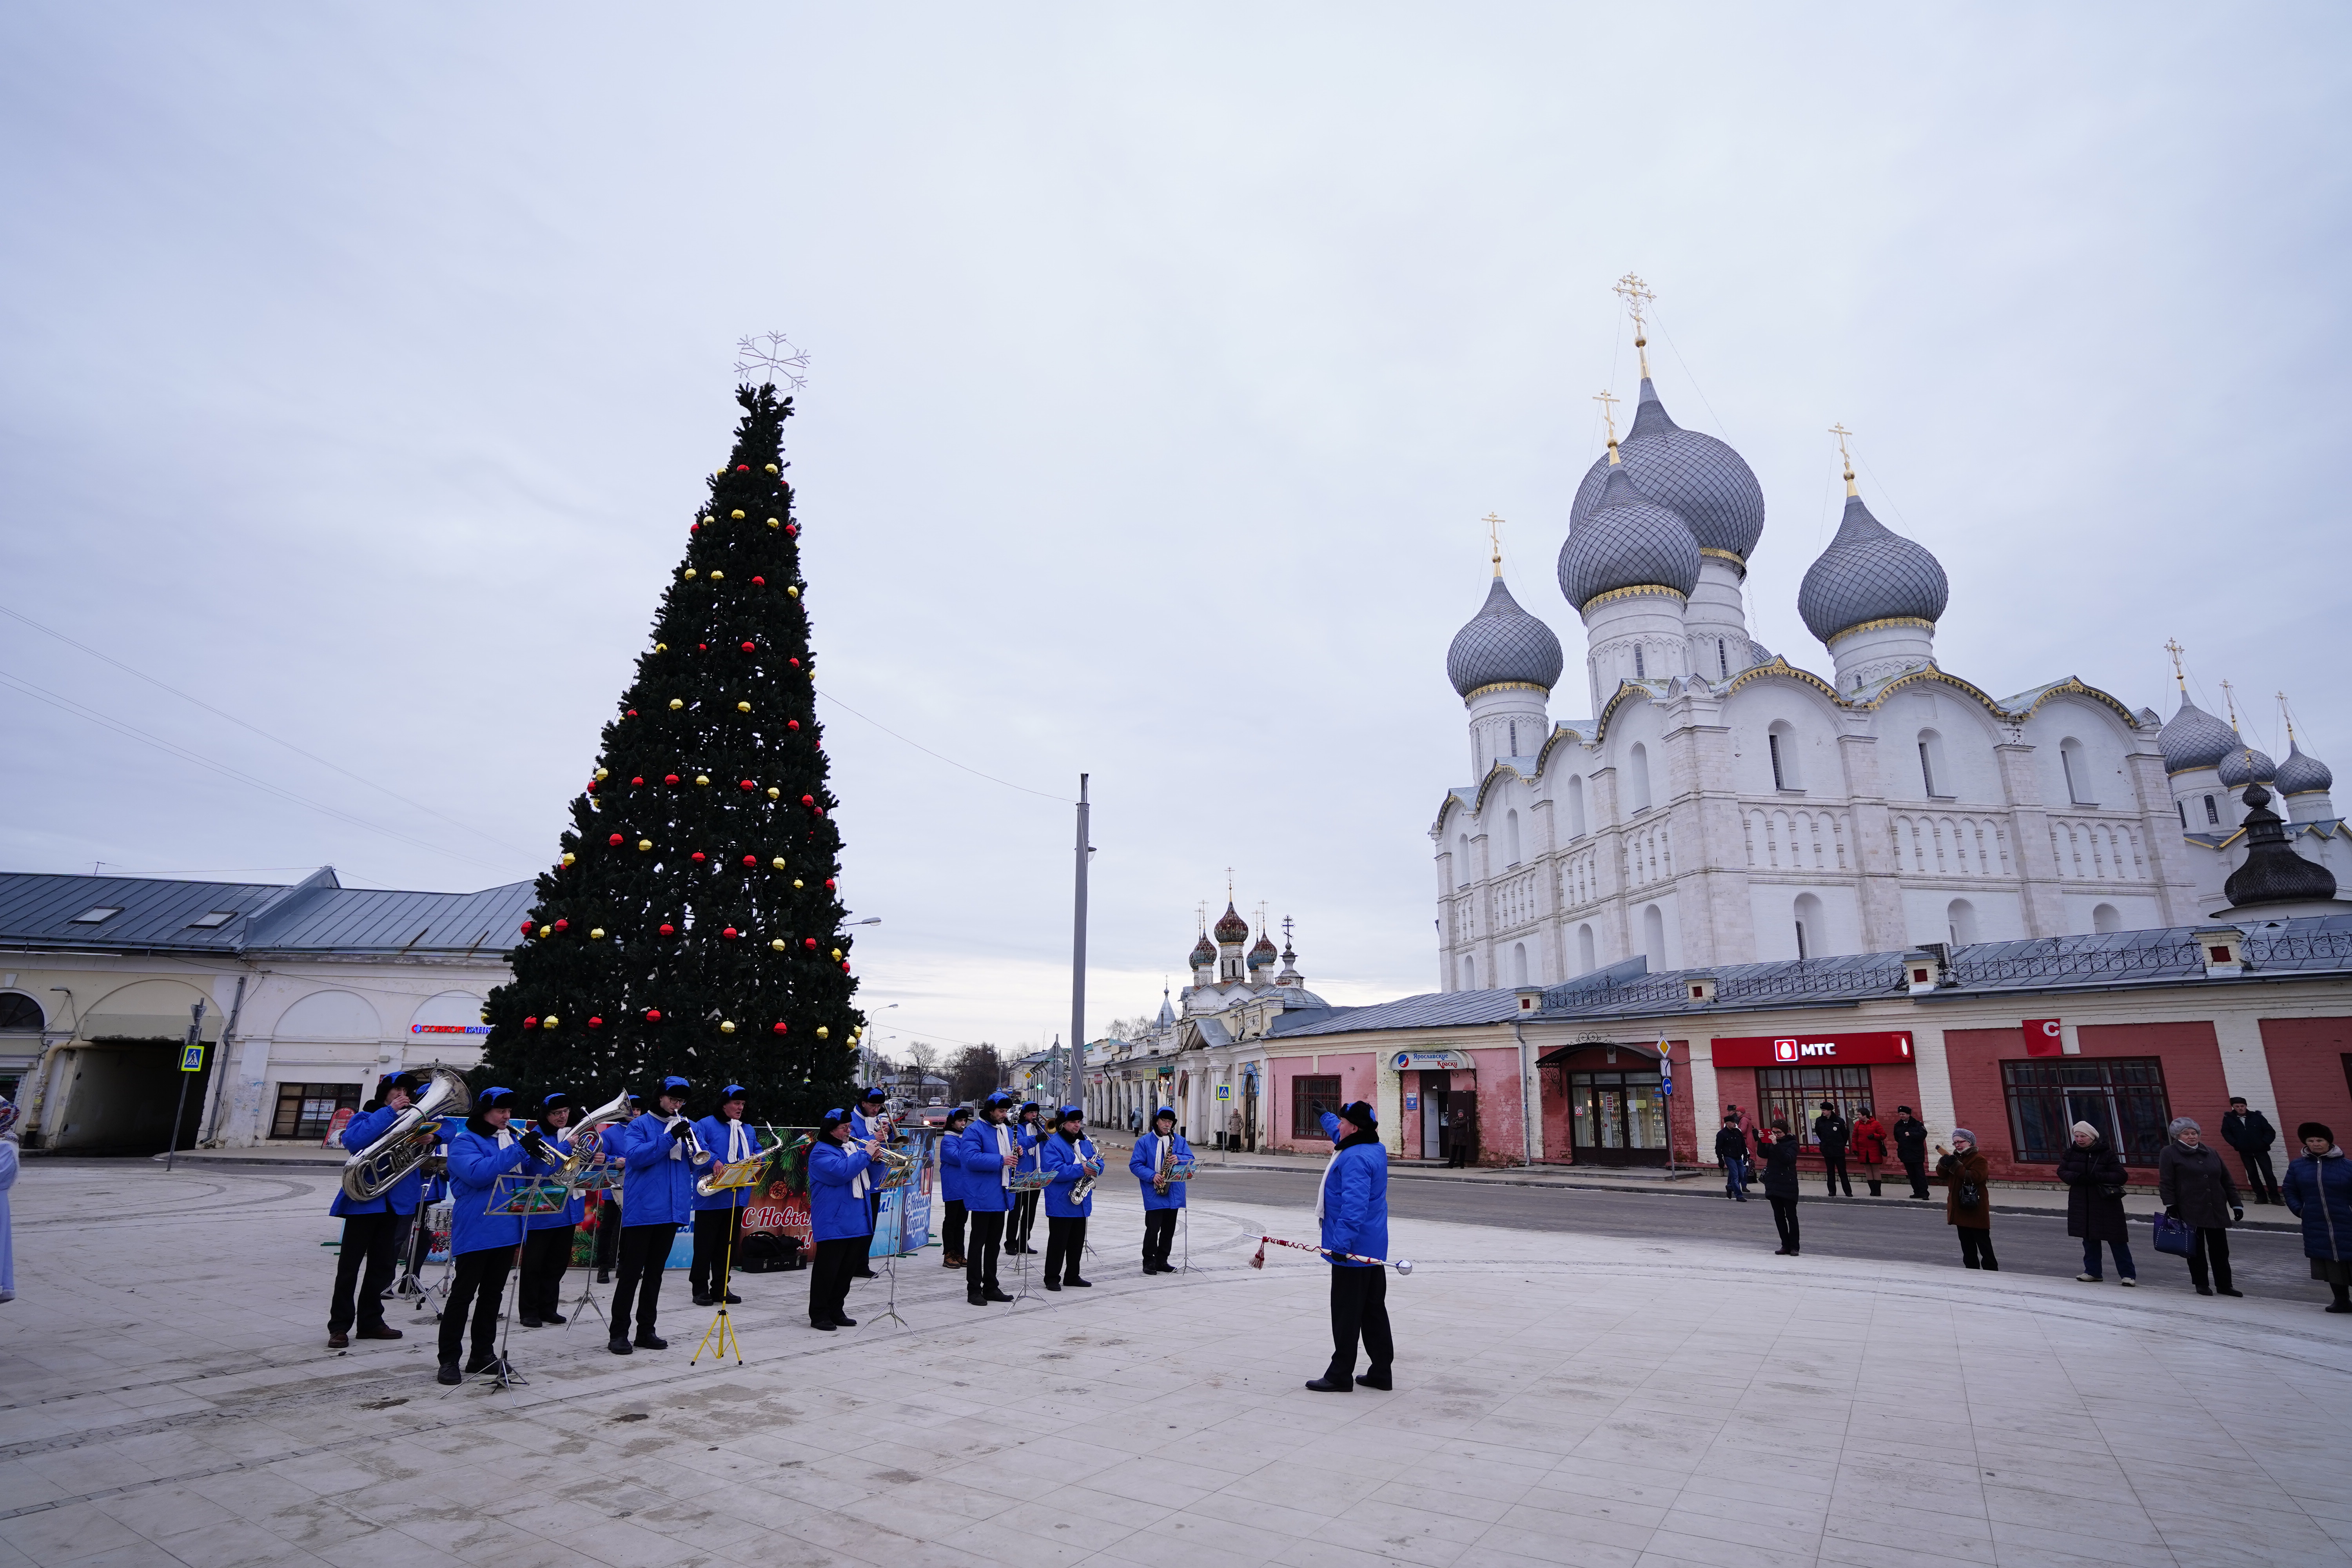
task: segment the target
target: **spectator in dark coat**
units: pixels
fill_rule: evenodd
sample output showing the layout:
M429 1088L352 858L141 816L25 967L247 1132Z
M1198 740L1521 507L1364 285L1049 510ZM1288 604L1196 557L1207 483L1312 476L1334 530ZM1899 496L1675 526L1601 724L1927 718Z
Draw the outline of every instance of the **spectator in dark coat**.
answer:
M1909 1106L1897 1106L1896 1118L1891 1128L1894 1147L1911 1185L1911 1198L1924 1202L1930 1198L1926 1172L1928 1132L1926 1124L1915 1117Z
M1961 1245L1964 1268L1999 1271L1990 1236L1989 1164L1976 1147L1971 1131L1955 1128L1951 1152L1938 1145L1937 1175L1947 1182L1947 1222L1957 1229Z
M2277 1140L2276 1131L2262 1112L2249 1110L2244 1097L2232 1097L2221 1126L2222 1140L2238 1152L2247 1173L2252 1195L2256 1204L2279 1204L2283 1199L2269 1152Z
M2072 1146L2063 1152L2057 1167L2058 1177L2068 1188L2067 1234L2084 1241L2084 1271L2076 1277L2083 1282L2100 1282L2103 1241L2113 1250L2121 1286L2136 1286L2136 1268L2129 1247L2127 1224L2122 1195L2128 1173L2120 1154L2107 1145L2093 1125L2079 1121L2074 1124Z
M1724 1117L1722 1126L1716 1137L1715 1151L1726 1174L1727 1197L1736 1201L1748 1201L1746 1193L1748 1143L1739 1127L1736 1108Z
M1853 1127L1852 1157L1864 1168L1869 1194L1874 1197L1882 1195L1879 1167L1887 1158L1887 1134L1884 1124L1877 1120L1869 1107L1863 1107Z
M1853 1196L1851 1181L1847 1172L1846 1157L1852 1133L1852 1124L1839 1113L1833 1102L1823 1101L1821 1114L1813 1122L1813 1132L1824 1163L1825 1188L1828 1195L1837 1195L1842 1183L1844 1196Z
M2347 1160L2329 1128L2318 1122L2305 1122L2298 1127L2298 1137L2305 1152L2291 1163L2282 1189L2284 1202L2302 1221L2305 1245L2313 1278L2329 1284L2333 1299L2326 1311L2352 1314L2352 1160Z
M2201 1129L2192 1119L2176 1118L2169 1126L2170 1138L2159 1157L2159 1194L2167 1213L2193 1229L2194 1237L2188 1262L2192 1282L2200 1295L2242 1296L2232 1286L2226 1226L2243 1218L2243 1210L2236 1186L2218 1152L2201 1143Z
M1764 1137L1761 1152L1764 1163L1762 1184L1772 1212L1781 1244L1775 1256L1800 1256L1800 1228L1797 1211L1800 1194L1797 1162L1801 1145L1785 1119L1776 1119Z

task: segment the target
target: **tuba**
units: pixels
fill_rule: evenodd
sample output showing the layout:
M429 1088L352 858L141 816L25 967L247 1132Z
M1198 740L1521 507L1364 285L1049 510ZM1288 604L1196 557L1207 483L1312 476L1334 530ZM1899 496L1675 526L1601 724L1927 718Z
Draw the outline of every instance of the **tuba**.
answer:
M341 1178L342 1191L356 1203L374 1202L432 1157L438 1142L437 1121L444 1116L467 1114L472 1098L464 1079L455 1069L436 1064L430 1068L431 1081L383 1134L346 1160Z

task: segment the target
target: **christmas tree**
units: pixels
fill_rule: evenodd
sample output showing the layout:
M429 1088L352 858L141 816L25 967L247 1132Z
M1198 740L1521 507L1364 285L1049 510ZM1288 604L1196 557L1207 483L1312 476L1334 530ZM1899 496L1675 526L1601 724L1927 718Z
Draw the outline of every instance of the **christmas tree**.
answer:
M600 1104L624 1087L648 1096L665 1075L680 1074L695 1084L702 1110L724 1083L745 1084L755 1120L803 1124L851 1097L858 1015L837 886L839 840L814 701L814 678L798 542L780 436L793 402L767 385L738 390L743 412L728 464L713 477L617 716L606 725L593 780L574 800L559 864L537 879L537 903L510 957L514 979L493 992L484 1016L491 1029L476 1087L497 1081L536 1096L562 1089L583 1107Z

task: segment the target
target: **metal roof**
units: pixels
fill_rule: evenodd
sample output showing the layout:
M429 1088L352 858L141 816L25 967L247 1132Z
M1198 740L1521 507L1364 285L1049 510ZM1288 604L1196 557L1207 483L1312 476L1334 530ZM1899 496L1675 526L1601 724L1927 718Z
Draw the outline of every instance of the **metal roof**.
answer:
M1275 1019L1268 1036L1287 1039L1308 1036L1371 1030L1458 1026L1507 1023L1517 1015L1517 993L1507 988L1416 994L1383 1004L1317 1011L1297 1026L1287 1026L1287 1018Z
M469 893L343 889L330 866L292 886L31 873L0 873L0 948L227 954L281 953L343 954L505 952L535 897L534 883L524 881ZM104 908L119 911L99 921L81 921L77 917ZM216 925L200 926L197 921L220 913L232 917Z

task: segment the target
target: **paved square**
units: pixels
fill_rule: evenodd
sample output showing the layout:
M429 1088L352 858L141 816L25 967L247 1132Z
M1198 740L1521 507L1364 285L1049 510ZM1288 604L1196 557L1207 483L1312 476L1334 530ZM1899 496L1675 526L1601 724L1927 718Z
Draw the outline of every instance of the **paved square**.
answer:
M708 1321L674 1273L664 1292L667 1352L610 1357L597 1324L513 1332L528 1390L434 1384L429 1323L395 1308L404 1342L325 1350L330 1171L30 1161L15 1193L19 1300L0 1310L0 1564L539 1565L1131 1563L1698 1564L2338 1564L2349 1562L2352 1325L2300 1303L2220 1300L1928 1267L1777 1259L1757 1249L1395 1221L1395 1249L1420 1266L1389 1290L1401 1348L1396 1392L1317 1396L1299 1386L1328 1355L1322 1265L1274 1248L1263 1273L1245 1267L1257 1231L1309 1237L1312 1216L1221 1203L1204 1175L1192 1217L1191 1276L1145 1280L1134 1269L1141 1212L1119 1183L1098 1202L1091 1289L973 1310L932 1252L900 1265L901 1330L873 1324L882 1286L859 1284L848 1310L868 1326L826 1337L805 1328L805 1273L740 1280L746 1365L687 1363Z

